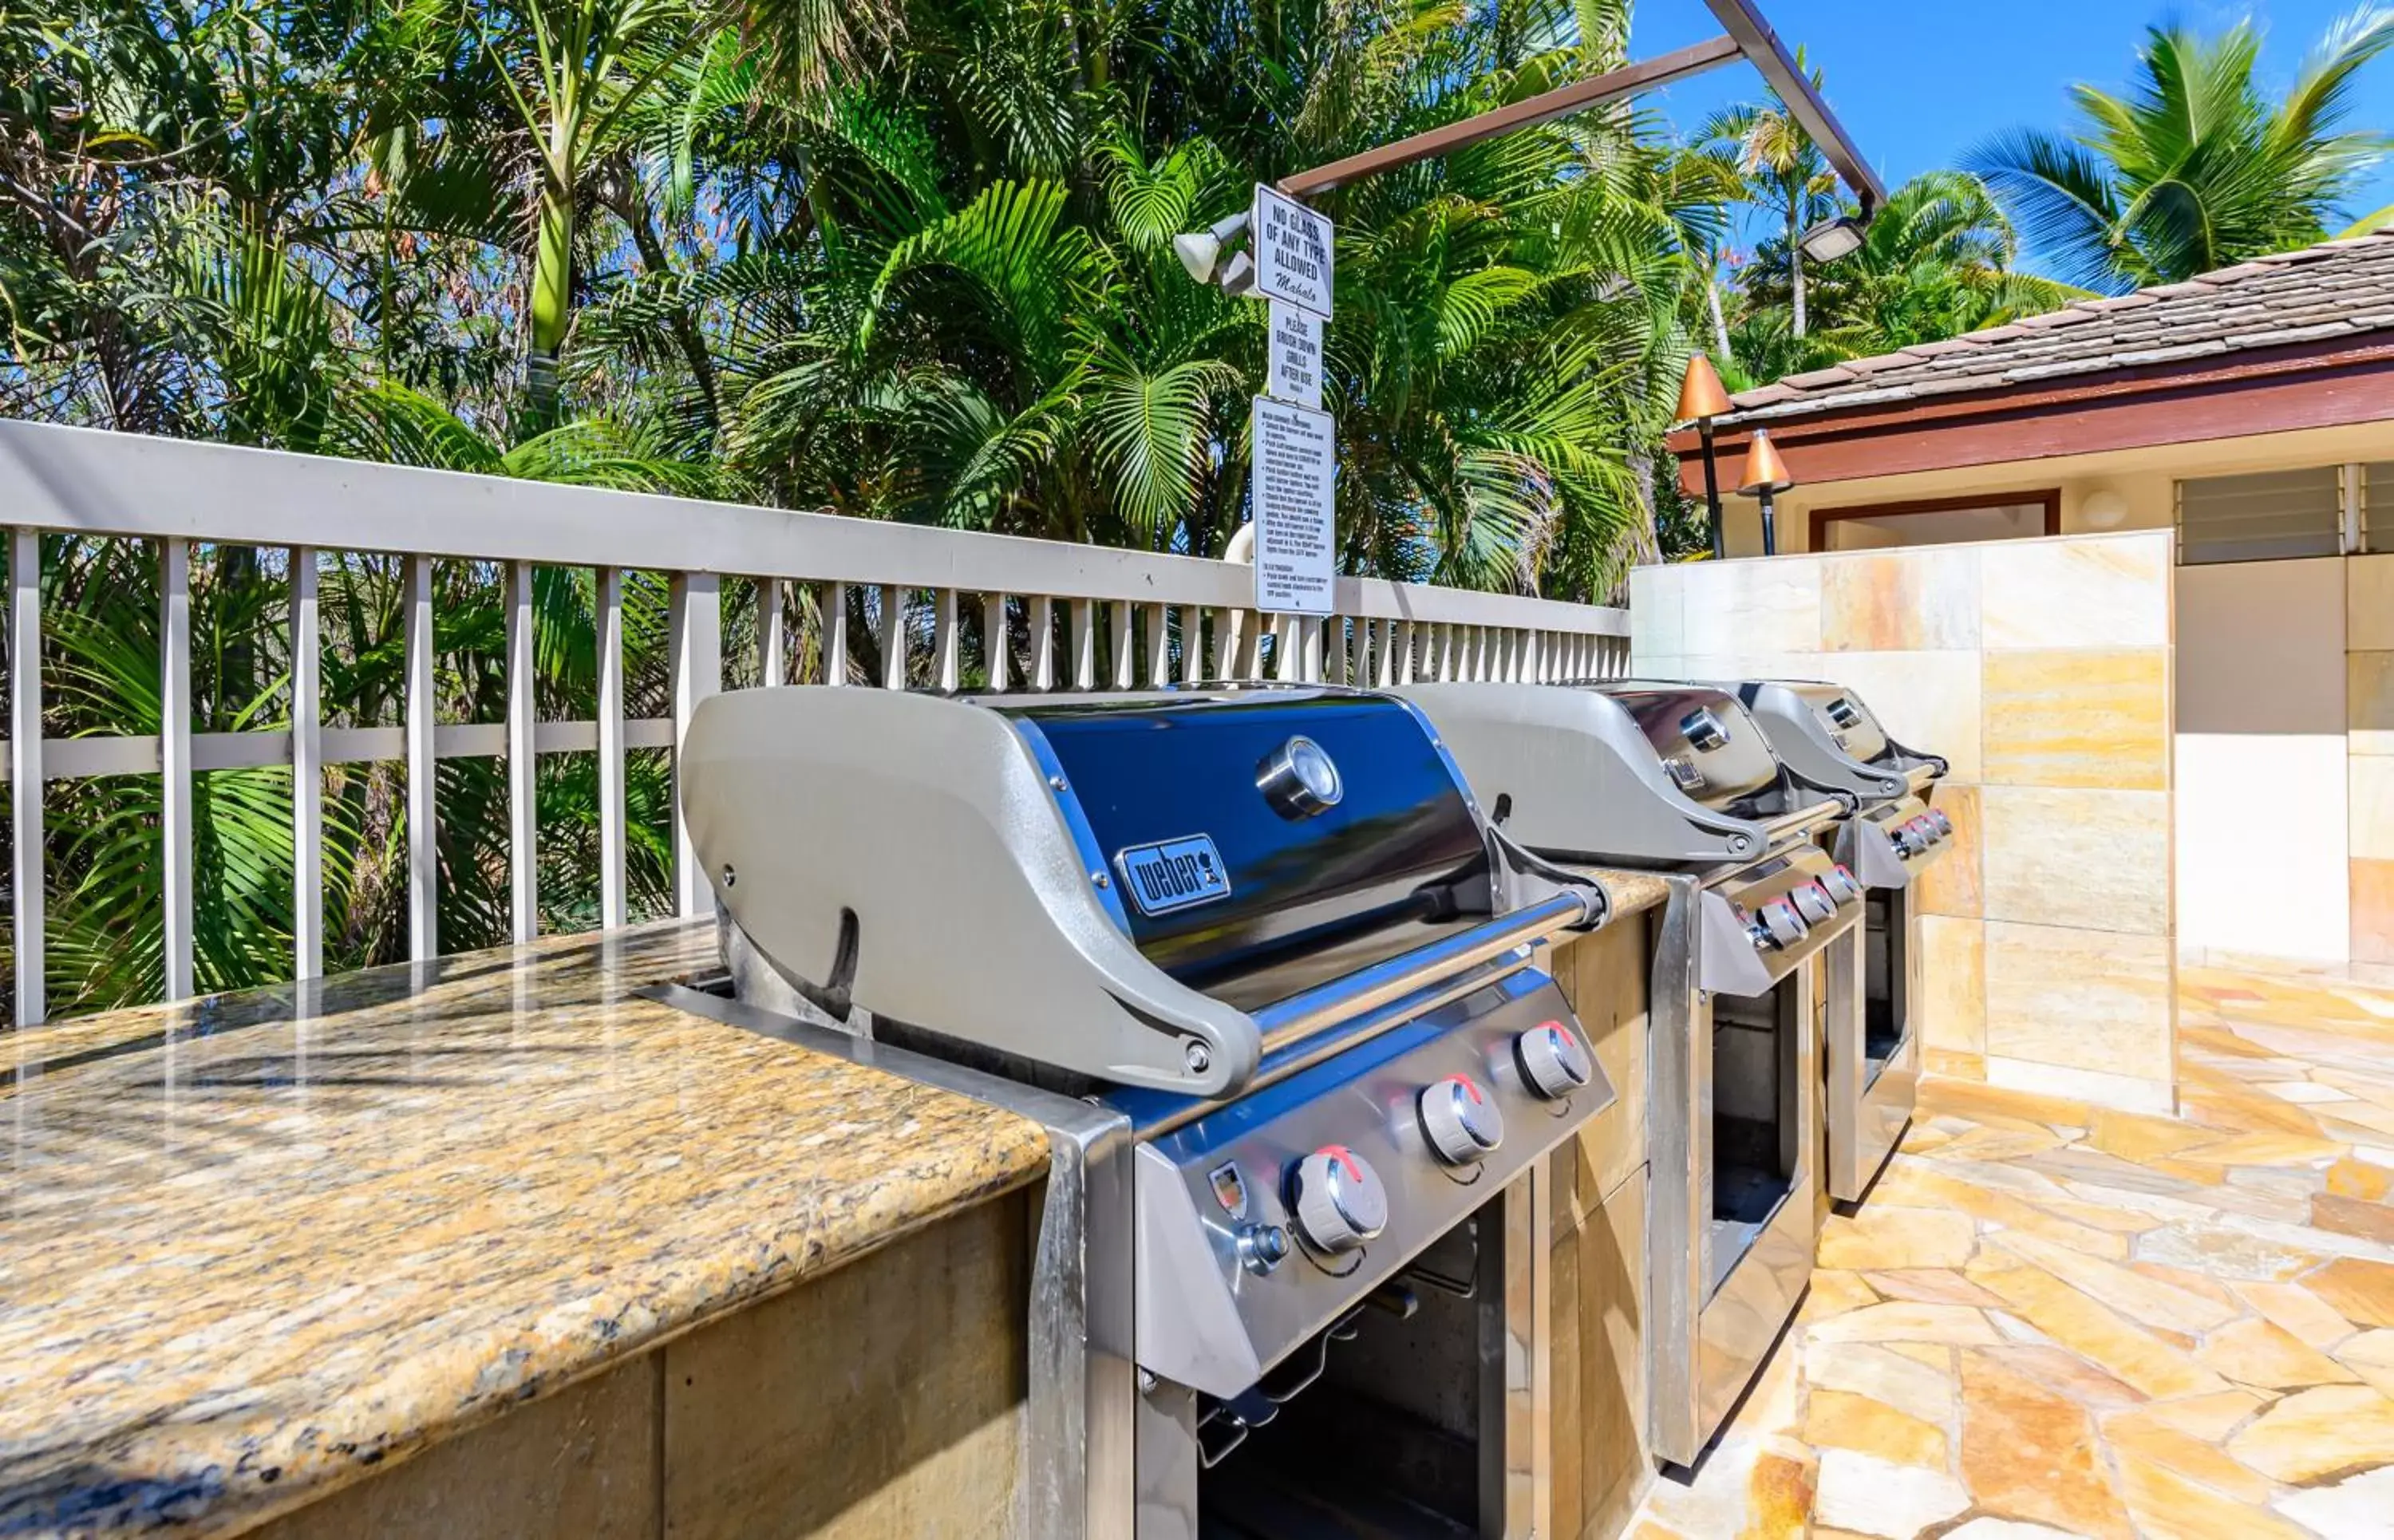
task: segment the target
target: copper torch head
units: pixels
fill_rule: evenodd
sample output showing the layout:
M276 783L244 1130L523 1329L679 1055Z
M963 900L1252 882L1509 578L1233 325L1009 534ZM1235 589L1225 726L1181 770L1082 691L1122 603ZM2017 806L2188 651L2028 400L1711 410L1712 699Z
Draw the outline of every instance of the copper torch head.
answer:
M1689 357L1677 406L1677 420L1683 422L1696 421L1719 416L1730 411L1731 403L1718 375L1706 354L1695 350Z
M1766 492L1776 493L1794 487L1795 482L1784 462L1770 441L1767 430L1757 429L1754 432L1737 484L1741 494L1751 495Z

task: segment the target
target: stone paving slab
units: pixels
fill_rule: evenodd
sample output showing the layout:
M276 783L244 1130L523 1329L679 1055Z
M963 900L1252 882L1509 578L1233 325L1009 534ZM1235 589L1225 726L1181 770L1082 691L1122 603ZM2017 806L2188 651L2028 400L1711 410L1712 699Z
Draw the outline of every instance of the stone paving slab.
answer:
M1661 1478L1628 1529L1635 1540L2394 1540L2394 996L2346 982L2185 970L2181 976L2180 1118L2119 1112L2052 1097L1931 1078L1908 1139L1860 1212L1829 1219L1807 1304L1730 1426L1690 1478Z

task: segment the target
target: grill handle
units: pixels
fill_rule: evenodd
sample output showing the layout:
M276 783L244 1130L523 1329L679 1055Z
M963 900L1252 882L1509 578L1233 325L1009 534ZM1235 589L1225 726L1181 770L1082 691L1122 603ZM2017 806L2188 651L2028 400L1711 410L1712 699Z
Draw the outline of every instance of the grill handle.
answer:
M1518 948L1602 919L1606 907L1600 889L1580 889L1562 893L1253 1011L1266 1052L1309 1036L1340 1021L1382 1007Z
M1852 810L1853 800L1842 796L1834 796L1771 821L1764 825L1765 847L1775 847L1791 836L1807 836Z

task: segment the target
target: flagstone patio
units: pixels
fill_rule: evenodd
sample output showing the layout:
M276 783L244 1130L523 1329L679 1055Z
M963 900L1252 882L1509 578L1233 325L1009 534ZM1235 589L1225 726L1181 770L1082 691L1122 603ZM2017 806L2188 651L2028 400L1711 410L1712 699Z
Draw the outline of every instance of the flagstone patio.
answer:
M1690 1479L1661 1479L1629 1531L1636 1540L1953 1536L1953 1540L2279 1540L2394 1535L2394 994L2326 979L2289 980L2190 969L2181 972L2180 1119L2135 1114L1957 1080L1928 1081L1912 1133L1858 1216L1828 1221L1808 1303L1732 1423Z

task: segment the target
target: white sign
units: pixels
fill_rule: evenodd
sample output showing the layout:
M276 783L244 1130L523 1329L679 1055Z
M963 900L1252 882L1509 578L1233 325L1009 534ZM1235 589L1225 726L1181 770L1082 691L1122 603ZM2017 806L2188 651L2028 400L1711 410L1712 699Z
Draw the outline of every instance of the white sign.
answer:
M1319 317L1277 298L1269 304L1267 390L1271 397L1318 410L1322 404L1323 371L1322 344L1325 322Z
M1336 470L1334 418L1324 413L1258 396L1252 404L1252 496L1256 538L1254 556L1258 612L1327 616L1332 612L1335 559L1335 489Z
M1329 220L1297 202L1259 182L1255 188L1250 220L1256 273L1256 293L1263 297L1294 305L1326 319L1332 314L1334 230Z

